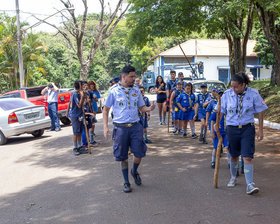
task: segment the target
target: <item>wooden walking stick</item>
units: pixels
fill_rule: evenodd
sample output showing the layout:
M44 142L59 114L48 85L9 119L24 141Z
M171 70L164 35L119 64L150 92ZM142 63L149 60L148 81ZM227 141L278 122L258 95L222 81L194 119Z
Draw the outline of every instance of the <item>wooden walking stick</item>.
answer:
M220 157L222 145L223 140L219 130L220 126L220 116L221 102L221 98L219 94L218 94L217 98L218 102L218 106L216 120L216 125L217 129L216 131L218 138L218 144L216 154L216 159L214 175L214 187L217 188L218 188L218 177L220 161ZM214 131L213 129L212 131Z

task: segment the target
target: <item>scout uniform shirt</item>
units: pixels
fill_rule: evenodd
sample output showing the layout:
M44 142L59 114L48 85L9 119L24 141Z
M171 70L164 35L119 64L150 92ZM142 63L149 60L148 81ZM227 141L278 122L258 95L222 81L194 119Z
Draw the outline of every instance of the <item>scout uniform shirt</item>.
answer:
M183 108L187 109L187 111L185 112L187 112L191 111L193 106L194 106L195 102L195 95L193 93L187 94L186 92L182 92L178 97L176 101L176 103L180 103Z
M110 88L109 93L104 105L108 107L113 107L114 115L113 122L120 123L131 123L138 122L139 120L138 111L138 107L141 107L145 105L145 103L138 87L131 87L125 88L120 85L122 84L117 84Z
M245 92L241 95L238 96L232 89L226 90L221 99L221 113L226 114L226 124L234 126L245 125L250 123L254 123L254 115L255 113L259 113L267 109L268 108L262 98L259 94L258 91L252 88L248 87L246 87Z
M202 94L204 93L200 93L197 95L197 99L196 103L197 102L199 106L198 113L204 113L205 111L205 109L203 107L203 103L204 105L211 96L212 95L208 93Z

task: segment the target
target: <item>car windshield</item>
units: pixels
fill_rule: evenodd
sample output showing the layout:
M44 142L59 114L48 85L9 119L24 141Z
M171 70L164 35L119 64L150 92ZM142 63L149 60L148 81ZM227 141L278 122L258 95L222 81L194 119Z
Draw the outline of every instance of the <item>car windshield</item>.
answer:
M223 83L213 82L205 82L205 84L207 84L207 89L210 93L212 87L215 86L217 87L225 90L226 89L224 84ZM199 92L201 91L200 87L204 82L200 82L202 83L197 83L193 84L193 88L194 92Z
M6 100L0 101L0 108L5 111L10 110L11 110L19 108L28 106L32 106L33 104L28 101L22 100L15 100L9 99L11 100Z

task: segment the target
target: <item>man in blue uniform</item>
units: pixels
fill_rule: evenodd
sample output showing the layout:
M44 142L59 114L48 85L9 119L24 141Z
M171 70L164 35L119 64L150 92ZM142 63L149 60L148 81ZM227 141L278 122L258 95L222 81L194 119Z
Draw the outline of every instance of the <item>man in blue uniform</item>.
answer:
M178 74L178 78L176 82L177 83L179 81L181 81L183 85L183 90L185 88L186 82L184 80L184 76L183 72L179 72Z
M207 91L207 84L202 83L200 87L202 92L197 95L197 100L196 102L198 103L196 109L195 118L199 118L197 119L201 120L201 130L199 140L205 144L207 144L206 137L207 132L206 117L206 110L203 106L206 102L206 101L210 96L209 92L208 94Z
M170 71L170 73L171 79L167 82L166 87L167 91L166 93L167 97L167 101L166 105L169 107L170 98L173 90L175 89L176 85L176 71L172 71L174 70Z
M170 102L172 106L173 116L172 116L174 123L174 128L173 133L176 134L178 130L178 134L179 134L179 130L183 127L180 127L179 122L179 117L180 109L177 104L177 98L183 91L183 84L181 80L178 80L176 84L176 89L172 92L170 100Z
M245 73L237 73L231 80L231 88L225 92L221 99L221 114L226 114L226 134L229 145L229 150L231 157L230 170L231 178L227 186L230 187L234 187L236 183L237 163L239 156L242 155L244 160L244 172L247 185L246 193L250 195L258 192L259 190L253 182L253 160L255 149L255 137L254 114L258 113L259 123L259 131L257 135L258 140L263 140L263 111L268 108L257 90L246 86L251 82Z
M152 111L155 107L154 103L151 107L146 107L139 88L134 86L135 78L135 68L129 65L123 68L121 78L121 83L114 85L110 90L104 105L103 111L104 133L104 137L108 139L109 130L108 125L108 114L111 106L114 111L113 125L114 123L113 135L114 143L113 148L115 160L121 162L121 166L124 182L123 192L131 192L131 187L128 175L128 153L129 147L134 155L133 166L131 170L131 174L133 177L136 185L141 185L142 182L139 174L137 170L142 158L146 155L146 146L143 137L143 127L139 122L138 108L143 113Z

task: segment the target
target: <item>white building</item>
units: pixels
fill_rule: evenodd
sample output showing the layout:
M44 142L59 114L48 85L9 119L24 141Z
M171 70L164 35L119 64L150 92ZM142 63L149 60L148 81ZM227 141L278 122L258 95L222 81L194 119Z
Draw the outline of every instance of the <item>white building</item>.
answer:
M190 62L195 63L203 62L204 68L204 73L203 75L206 80L219 80L228 83L231 78L229 62L229 54L228 41L223 39L192 39L181 44L181 46ZM169 79L170 68L168 71L167 66L171 66L183 64L187 64L187 61L178 45L161 53L157 56L154 62L153 70L156 76L159 75L163 76L165 80ZM253 50L256 43L256 40L249 40L247 46L247 53L246 72L250 72L254 75L254 79L269 79L271 74L271 68L267 69L262 65L260 65L260 58L257 57L257 53ZM176 69L177 75L181 70L185 77L191 76L191 69L181 68Z

